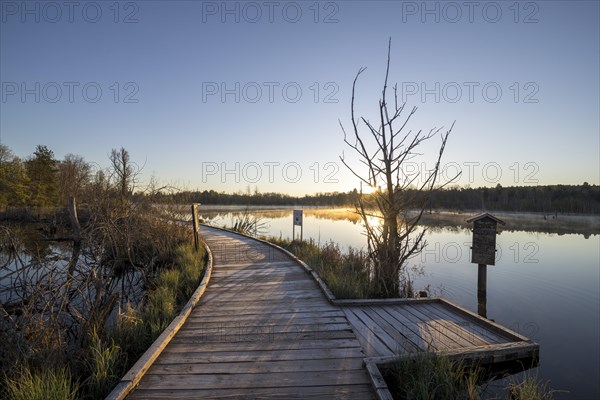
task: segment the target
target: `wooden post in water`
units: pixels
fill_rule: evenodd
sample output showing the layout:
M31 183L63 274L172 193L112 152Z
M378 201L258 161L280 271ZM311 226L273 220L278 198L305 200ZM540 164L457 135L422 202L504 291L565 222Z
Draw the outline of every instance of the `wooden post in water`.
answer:
M478 270L477 291L478 313L481 317L487 318L487 264L478 264Z
M471 262L478 264L477 294L478 314L487 319L487 265L495 265L496 242L497 226L498 222L503 225L506 223L488 213L484 213L466 220L466 222L473 223L472 255Z
M68 267L68 271L70 278L73 274L80 254L81 248L81 230L80 225L77 214L75 197L72 194L69 198L69 202L68 209L70 221L73 233L73 250L71 258Z
M198 207L199 203L193 203L191 207L192 211L192 215L193 233L195 250L198 251L199 249L199 228Z

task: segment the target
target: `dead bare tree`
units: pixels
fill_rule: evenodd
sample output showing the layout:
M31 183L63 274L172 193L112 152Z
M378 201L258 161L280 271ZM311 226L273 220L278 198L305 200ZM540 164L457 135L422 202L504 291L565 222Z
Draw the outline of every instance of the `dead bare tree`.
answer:
M81 156L71 154L67 154L58 166L58 184L60 200L61 205L68 203L70 196L74 196L81 202L83 191L90 180L91 169L91 165Z
M349 136L340 120L340 125L344 135L344 141L359 157L359 162L367 169L363 171L349 164L344 154L340 155L341 162L361 181L361 190L356 210L364 222L368 244L368 258L376 290L381 297L409 297L413 295L412 285L406 268L408 259L421 252L426 244L424 239L425 229L420 230L418 224L433 191L453 181L455 177L444 183L438 183L441 158L445 148L446 142L454 124L444 133L440 133L444 127L430 129L428 132L407 130L407 124L418 108L414 107L408 113L404 112L406 103L399 104L398 99L397 84L393 88L393 104L388 104L388 81L390 66L391 38L388 45L387 65L381 98L378 103L378 123L373 125L366 117L355 117L355 94L358 78L366 69L360 68L353 82L351 105L352 132ZM422 174L407 175L402 165L420 154L416 151L420 144L438 135L442 138L436 162L425 178L419 181ZM363 194L362 183L378 190L369 195ZM380 223L372 223L375 218Z
M134 164L130 160L129 152L122 147L119 150L113 149L110 155L110 159L112 170L112 176L115 181L119 195L121 207L125 210L132 193L135 187L136 182L135 178L137 174Z

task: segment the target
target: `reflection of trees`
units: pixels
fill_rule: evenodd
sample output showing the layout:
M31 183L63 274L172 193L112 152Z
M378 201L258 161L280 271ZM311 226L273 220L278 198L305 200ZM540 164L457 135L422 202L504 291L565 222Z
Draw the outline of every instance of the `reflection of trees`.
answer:
M522 231L536 233L534 232L546 233L565 234L600 235L600 217L590 216L561 216L560 219L544 219L542 215L527 213L520 213L508 214L499 213L495 214L507 224L501 228L501 231L516 232ZM459 231L471 228L470 224L466 223L466 219L472 215L477 213L468 214L445 212L425 214L419 223L432 228L436 227Z
M497 213L496 215L508 223L501 230L511 232L534 232L561 234L580 234L587 238L591 235L600 235L600 216L578 216L574 215L564 216L559 216L559 219L543 219L543 215L527 213ZM459 232L472 229L470 225L464 221L478 211L470 213L438 212L424 214L418 224L436 232ZM354 224L361 222L360 216L346 208L304 208L304 214L321 220L338 221L348 221ZM215 219L233 219L243 213L243 207L237 207L236 211L230 208L226 211L201 210L201 217L208 220ZM265 219L291 218L292 208L287 209L250 209L250 213ZM187 207L185 211L186 219L189 212Z

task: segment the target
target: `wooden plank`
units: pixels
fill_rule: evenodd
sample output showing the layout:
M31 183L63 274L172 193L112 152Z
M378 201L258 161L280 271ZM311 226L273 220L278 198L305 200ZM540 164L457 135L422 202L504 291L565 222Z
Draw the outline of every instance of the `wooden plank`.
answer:
M287 273L282 273L266 275L267 274L259 275L259 274L240 276L242 275L234 276L227 276L219 275L215 276L215 282L219 283L224 281L236 283L249 283L261 281L266 280L275 280L277 279L284 280L301 278L301 272L285 272Z
M408 332L412 332L415 336L410 339L424 351L433 350L439 350L439 344L435 342L433 335L424 326L422 330L421 327L414 319L408 318L400 311L394 307L385 307L375 306L371 308L374 308L382 315L388 314L402 325L402 329L406 329Z
M203 333L217 332L221 332L229 330L237 330L245 332L264 331L268 330L273 333L308 331L326 331L351 330L352 328L347 320L342 319L341 321L334 323L329 322L323 323L314 323L309 320L303 321L305 323L287 323L283 322L277 323L242 323L233 321L220 323L206 323L193 326L186 325L180 329L180 335L184 336L199 335Z
M213 342L261 342L284 341L317 340L324 339L350 339L354 338L354 334L350 329L346 330L329 330L325 329L321 330L317 328L313 330L272 332L270 328L266 328L262 330L254 331L249 333L235 330L230 332L212 333L192 335L187 336L183 335L177 335L176 343L205 344Z
M419 333L423 336L426 341L431 340L434 347L438 350L445 350L457 348L462 346L451 338L447 336L445 332L441 332L438 328L436 324L431 321L431 319L412 311L411 306L391 306L386 308L396 312L411 322L419 329Z
M369 379L365 371L355 371L351 370L342 372L336 371L328 373L324 372L305 372L300 374L292 372L247 374L235 374L235 380L228 374L214 374L210 375L200 374L196 375L184 374L155 375L150 373L144 377L143 387L151 387L155 389L175 389L184 387L188 389L225 389L233 387L247 388L300 386L304 385L317 386L326 386L334 382L338 385L369 384Z
M477 362L481 365L491 364L492 363L537 358L539 355L539 344L532 342L518 341L520 342L505 343L474 347L467 350L459 349L435 352L437 354L446 356L453 360L465 360L471 362ZM365 359L365 363L373 363L380 364L392 362L397 360L397 356L394 357L387 356L383 357L371 357ZM416 354L405 354L402 358L407 358L414 357Z
M293 260L285 259L286 260L264 261L254 261L232 262L215 262L215 271L223 270L230 268L236 269L257 268L285 268L296 269L301 270L300 266Z
M232 316L224 313L220 314L210 314L204 315L194 314L189 317L187 324L196 324L206 322L206 323L224 321L228 322L233 321L239 322L248 321L265 321L263 322L286 320L292 321L301 320L310 320L314 319L316 320L332 318L342 318L346 321L344 311L331 309L332 310L320 311L312 311L298 312L291 314L287 313L281 314L249 314Z
M344 311L354 330L354 332L365 349L365 351L368 356L393 354L393 352L373 333L369 327L362 322L354 312L352 308L345 308Z
M231 302L233 303L241 301L272 301L283 302L293 300L320 300L321 302L325 302L322 293L316 291L266 291L264 292L242 290L238 292L217 294L212 294L210 298L204 299L204 303L213 302L217 303L224 302Z
M255 296L256 295L268 296L272 298L277 298L280 296L285 296L290 297L294 296L298 297L307 296L314 297L315 295L319 295L323 298L322 292L315 286L305 288L294 286L278 286L264 287L257 289L253 289L246 287L238 287L222 288L218 291L213 291L207 292L204 300L208 301L214 298L220 298L224 299L229 298L234 298L241 295Z
M389 321L385 319L375 310L371 307L365 307L365 309L371 319L382 329L386 331L386 332L399 347L395 351L401 354L409 352L420 351L419 347L409 339L406 335L402 333L393 325Z
M489 330L495 333L508 338L508 339L516 341L528 341L528 338L513 331L503 326L488 319L481 317L476 314L445 299L440 300L449 308L455 312L473 321L478 322L485 326Z
M340 306L360 306L383 305L396 305L415 304L440 303L440 297L427 297L423 298L399 298L377 299L334 299L333 304Z
M269 280L239 281L241 280L231 281L231 282L226 279L222 279L218 281L211 281L210 290L215 290L235 288L255 288L259 290L263 288L274 287L279 287L284 288L290 285L310 285L311 289L315 283L308 280L303 276L298 276L300 277L273 278Z
M260 281L241 283L225 283L227 282L218 283L212 282L207 293L219 290L284 290L288 289L295 290L309 290L314 289L319 290L315 283L305 278L301 279L293 280L284 280Z
M300 333L313 332L319 332L324 333L336 331L351 331L352 328L346 319L342 319L336 322L317 323L306 319L303 324L293 323L251 323L229 322L207 323L194 326L190 326L186 325L180 332L181 337L195 337L221 334L245 336L249 334L260 333L268 334L277 337L281 335L292 335Z
M490 342L503 343L515 341L515 338L507 334L492 327L487 323L487 319L473 319L459 312L451 305L442 303L437 308L451 319L455 319L463 322L463 324L468 324L470 329L479 333L490 340Z
M242 399L246 400L251 399L262 400L271 399L286 400L325 399L348 400L363 400L374 399L371 386L366 384L360 385L334 386L302 386L279 388L255 388L233 389L207 390L172 389L173 390L138 389L128 398L133 399L159 399L168 400L191 399L195 400L200 399Z
M330 324L348 323L346 316L337 316L300 318L294 317L300 314L292 314L290 317L285 314L276 314L282 316L278 318L273 318L269 316L257 316L229 318L225 316L199 319L197 318L188 320L183 328L188 329L201 329L207 326L214 325L231 325L247 327L262 326L284 326L288 327L300 325L321 325Z
M392 336L391 336L371 318L369 314L364 311L364 307L352 307L352 312L362 321L364 325L370 328L370 329L392 354L398 354L398 345Z
M320 348L295 348L298 344L288 342L289 346L280 350L259 350L243 351L239 350L231 351L220 351L194 352L194 346L187 346L188 350L184 356L179 352L173 352L169 351L163 352L157 361L158 364L163 363L219 363L249 361L259 362L264 361L287 360L297 360L355 358L364 358L364 354L361 347L333 348L328 347ZM307 341L307 343L314 343L318 341ZM206 349L211 348L207 346Z
M292 335L297 333L316 332L350 331L353 327L346 321L338 323L316 324L315 323L299 324L243 324L231 322L232 323L204 324L198 328L185 326L178 333L178 337L193 337L218 334L244 335L256 333L268 333L277 337L280 335Z
M287 277L301 277L304 272L296 269L272 269L250 270L245 270L241 269L239 270L225 270L215 271L214 276L215 280L217 281L221 279L226 278L234 280L239 279L239 280L256 279L254 280L279 277L283 277L287 279Z
M509 340L500 336L493 332L486 329L484 325L471 320L469 320L451 311L451 309L441 304L436 305L424 305L422 306L428 308L430 312L446 320L467 331L471 334L488 343L488 344L503 343L507 342Z
M179 363L167 364L161 364L147 373L149 374L227 374L248 373L255 374L262 373L294 372L298 373L324 371L333 371L364 370L364 363L362 359L358 358L349 358L347 359L301 360L267 361L257 362L252 361L227 363L209 364L183 364Z
M331 306L322 304L316 305L310 303L298 303L286 305L285 304L257 305L250 304L245 306L234 306L223 303L222 305L216 306L209 304L204 305L195 309L193 315L200 317L203 315L220 315L217 313L230 313L231 316L234 311L236 315L255 314L267 314L289 313L287 314L298 313L308 311L316 312L319 311L332 311L337 310Z
M403 309L411 313L425 322L444 337L453 342L459 347L463 347L467 348L472 346L485 345L489 344L489 342L481 340L474 336L469 334L469 332L465 330L455 329L459 327L442 319L440 320L436 315L432 314L426 309L411 305L403 306ZM444 341L448 341L445 338Z
M428 351L428 345L421 336L419 330L412 323L399 321L392 313L385 311L389 308L375 305L370 307L372 311L388 322L417 349L420 351Z
M295 342L285 341L281 341L266 343L238 342L239 343L212 343L201 346L183 343L178 343L175 339L162 354L181 353L203 353L236 352L252 352L261 351L265 352L279 350L291 351L298 350L325 349L343 349L352 348L360 350L361 348L360 343L355 338L347 339L335 339L304 340ZM186 361L186 355L177 355L181 363ZM163 360L159 357L156 362L159 363ZM346 352L341 355L346 355Z
M375 363L366 363L366 367L373 386L375 389L377 396L379 400L394 400L383 377L379 369Z

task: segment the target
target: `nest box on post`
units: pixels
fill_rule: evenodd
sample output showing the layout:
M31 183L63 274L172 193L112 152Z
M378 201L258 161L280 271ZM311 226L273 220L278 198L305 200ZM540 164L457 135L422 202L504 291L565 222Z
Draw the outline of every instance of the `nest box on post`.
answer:
M498 222L503 225L506 223L488 213L483 213L466 220L466 222L473 223L472 254L471 262L473 263L487 265L495 265L496 242L497 226Z

